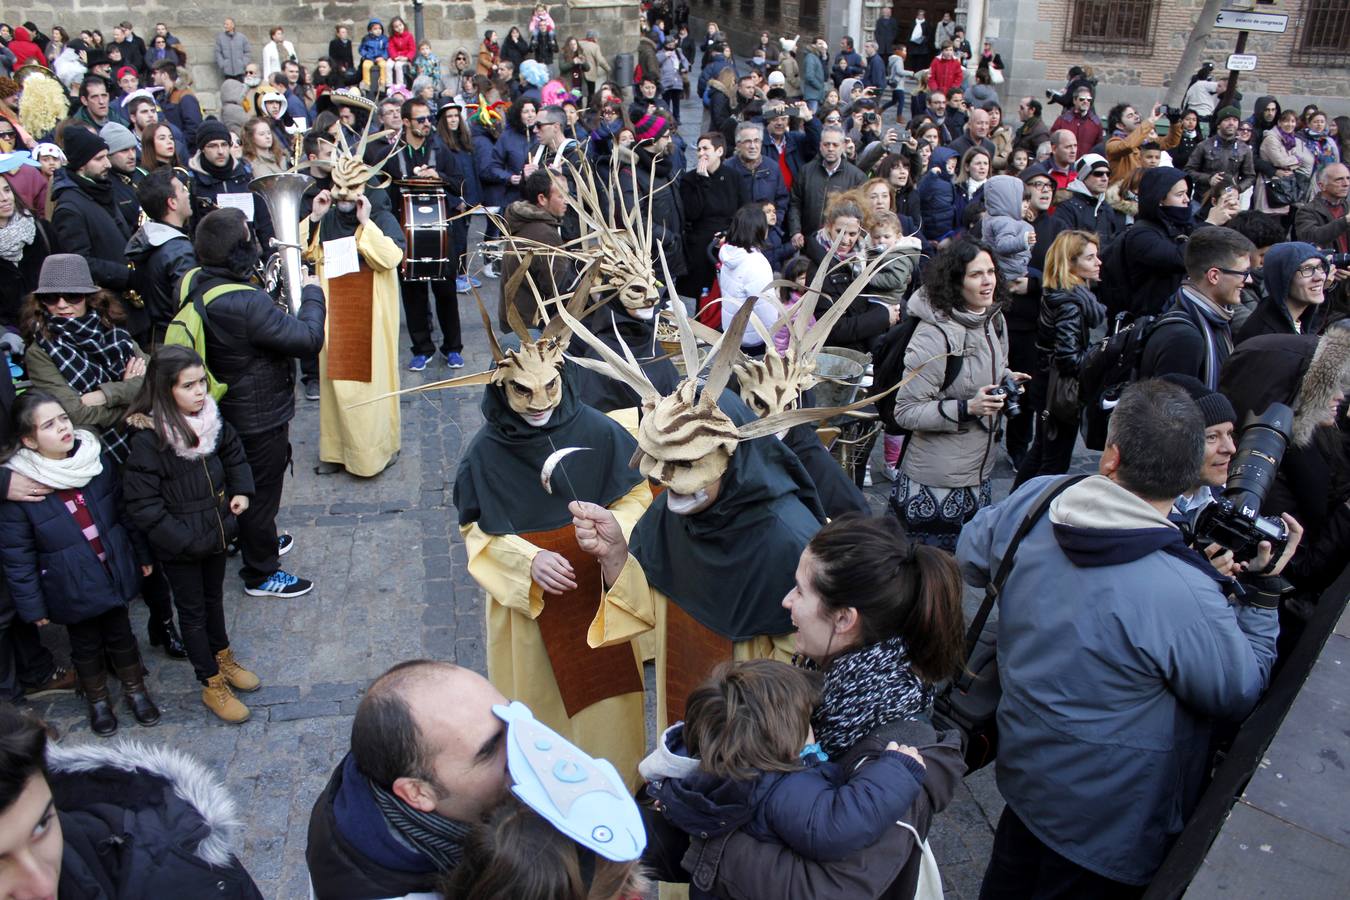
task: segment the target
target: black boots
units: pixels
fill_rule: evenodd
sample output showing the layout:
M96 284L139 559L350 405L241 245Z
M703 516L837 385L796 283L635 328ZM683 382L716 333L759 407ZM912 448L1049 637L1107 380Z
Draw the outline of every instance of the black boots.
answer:
M92 731L98 736L110 736L116 732L118 725L108 693L106 682L106 673L101 667L95 672L85 670L77 665L80 670L80 685L88 705L90 726Z
M116 665L115 672L122 685L125 703L139 725L146 726L154 726L160 719L160 712L149 695L144 680L144 671L138 649L133 647L129 650L112 652Z
M163 620L156 619L153 612L147 624L149 642L152 647L163 647L166 656L173 659L187 659L187 653L171 614Z

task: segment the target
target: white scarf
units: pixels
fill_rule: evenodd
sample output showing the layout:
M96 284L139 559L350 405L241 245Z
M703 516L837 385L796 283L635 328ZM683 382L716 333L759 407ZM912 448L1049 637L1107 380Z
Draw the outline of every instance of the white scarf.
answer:
M179 434L172 429L168 430L168 437L176 455L186 460L199 459L210 455L217 450L221 428L221 421L216 403L208 394L205 399L205 403L201 411L195 415L182 416L199 439L195 448L184 445Z
M36 225L33 217L16 210L6 225L0 227L0 257L11 263L18 264L22 258L27 246L33 243L36 236Z
M56 460L50 459L26 447L22 448L3 465L11 470L55 490L76 489L83 488L104 469L101 458L102 446L97 436L85 429L76 429L75 434L75 449L71 456Z

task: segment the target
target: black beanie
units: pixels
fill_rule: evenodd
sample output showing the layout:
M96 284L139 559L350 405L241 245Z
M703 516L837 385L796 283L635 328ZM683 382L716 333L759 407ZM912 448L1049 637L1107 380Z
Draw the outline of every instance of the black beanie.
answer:
M231 255L238 245L248 238L248 223L243 211L236 208L220 208L207 213L198 223L193 240L194 251L199 262L204 266L224 267L229 264Z
M1222 423L1229 422L1236 424L1237 416L1233 405L1224 394L1209 389L1205 384L1195 377L1178 373L1173 373L1160 376L1162 380L1178 386L1187 392L1196 403L1202 413L1205 427L1209 428Z
M83 127L72 126L65 131L63 148L67 158L67 168L73 172L77 171L101 152L109 149L107 143L96 134Z
M195 138L195 142L198 149L203 148L212 141L221 140L225 141L228 146L231 142L232 134L226 125L217 119L207 119L198 127Z

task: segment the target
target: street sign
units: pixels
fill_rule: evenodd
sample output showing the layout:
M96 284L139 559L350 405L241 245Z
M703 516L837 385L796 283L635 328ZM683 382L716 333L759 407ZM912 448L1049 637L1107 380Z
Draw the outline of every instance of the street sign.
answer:
M1252 71L1256 69L1257 61L1257 56L1250 54L1230 54L1227 59L1226 68L1230 71Z
M1251 12L1238 10L1221 10L1216 14L1214 26L1223 29L1276 33L1284 33L1287 29L1288 15L1284 14Z

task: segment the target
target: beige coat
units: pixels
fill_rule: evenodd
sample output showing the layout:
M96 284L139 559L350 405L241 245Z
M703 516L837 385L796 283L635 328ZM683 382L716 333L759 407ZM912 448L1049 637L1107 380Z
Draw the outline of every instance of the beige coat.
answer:
M1300 139L1296 138L1293 150L1286 150L1281 140L1278 128L1271 128L1266 132L1259 149L1260 157L1280 169L1290 169L1302 176L1311 187L1311 177L1315 163L1315 158L1310 148ZM1275 215L1285 215L1290 211L1288 206L1273 207L1266 198L1265 179L1259 176L1256 180L1253 202L1255 209Z
M587 71L587 80L595 84L608 79L611 71L611 67L609 62L601 51L596 40L584 39L578 42L585 61L589 67Z
M911 431L901 469L913 480L928 486L944 488L973 487L991 476L994 467L997 435L1002 423L994 416L960 422L959 401L972 399L981 387L999 382L1007 372L1007 330L1001 312L976 318L972 313L958 312L954 318L931 308L923 287L910 298L908 312L920 320L905 352L905 373L919 372L899 389L895 396L895 419L900 426ZM947 352L962 355L961 370L950 386L943 388Z

